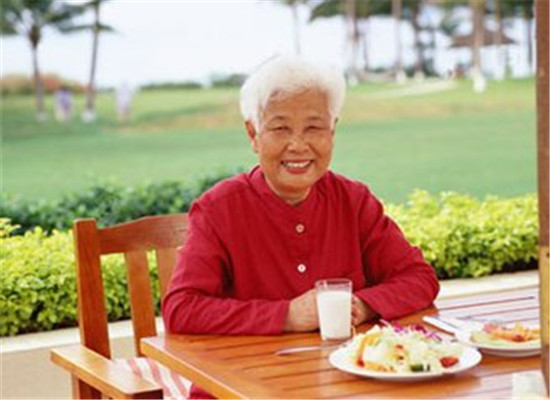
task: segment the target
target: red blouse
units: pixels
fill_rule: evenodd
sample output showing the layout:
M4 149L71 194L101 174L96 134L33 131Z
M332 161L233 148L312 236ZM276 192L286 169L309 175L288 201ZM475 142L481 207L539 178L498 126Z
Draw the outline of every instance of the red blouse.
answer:
M383 206L370 192L366 186L329 171L314 185L307 198L297 206L288 205L270 190L258 166L246 174L241 174L220 183L202 195L191 207L189 234L183 247L168 290L161 304L166 330L176 333L254 334L282 334L290 300L313 287L316 280L324 278L346 277L352 280L354 293L386 320L397 318L429 306L438 293L439 285L433 269L423 258L419 249L411 246L405 239L397 225L383 213Z

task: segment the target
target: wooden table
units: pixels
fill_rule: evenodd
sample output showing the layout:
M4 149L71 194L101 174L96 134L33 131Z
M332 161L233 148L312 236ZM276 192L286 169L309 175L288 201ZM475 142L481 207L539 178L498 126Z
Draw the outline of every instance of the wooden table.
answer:
M311 351L282 356L273 354L275 350L288 346L320 344L319 333L304 333L272 336L169 335L143 339L141 345L144 353L191 380L212 394L220 398L443 398L506 398L511 396L512 374L521 371L537 370L541 367L539 356L523 358L505 358L486 355L478 366L458 374L429 381L410 383L393 383L358 377L336 370L327 361L331 350ZM438 315L484 319L493 318L509 321L537 322L539 318L538 287L532 287L483 295L467 296L436 301L436 307L400 320L401 323L420 323L423 315ZM370 325L363 325L360 330L366 330Z

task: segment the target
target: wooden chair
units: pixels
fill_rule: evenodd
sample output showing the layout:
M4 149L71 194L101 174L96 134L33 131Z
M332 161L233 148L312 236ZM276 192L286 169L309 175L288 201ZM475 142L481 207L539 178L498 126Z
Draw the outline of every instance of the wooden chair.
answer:
M112 398L162 398L163 394L161 386L139 377L111 358L104 291L101 270L101 256L120 253L124 254L126 264L136 355L141 356L139 342L141 338L156 335L153 295L146 252L154 251L156 256L161 294L165 292L176 260L176 249L183 244L187 233L187 214L175 214L173 215L146 217L129 222L98 230L95 219L77 220L74 224L74 237L77 273L78 315L81 344L53 349L51 353L51 360L71 373L73 394L73 398L101 398L105 396Z

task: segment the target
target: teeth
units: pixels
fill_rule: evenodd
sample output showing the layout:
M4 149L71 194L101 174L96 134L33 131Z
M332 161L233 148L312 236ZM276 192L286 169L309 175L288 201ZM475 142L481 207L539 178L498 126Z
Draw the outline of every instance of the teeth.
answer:
M284 165L291 168L304 168L311 162L309 161L305 161L303 162L285 162Z

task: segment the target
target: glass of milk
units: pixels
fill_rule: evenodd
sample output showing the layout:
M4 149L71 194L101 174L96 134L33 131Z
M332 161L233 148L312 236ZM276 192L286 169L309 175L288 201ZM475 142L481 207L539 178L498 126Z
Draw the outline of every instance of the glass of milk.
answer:
M343 340L351 337L351 314L352 292L352 283L350 279L337 278L331 279L320 280L315 283L317 307L319 319L321 336L323 340Z

